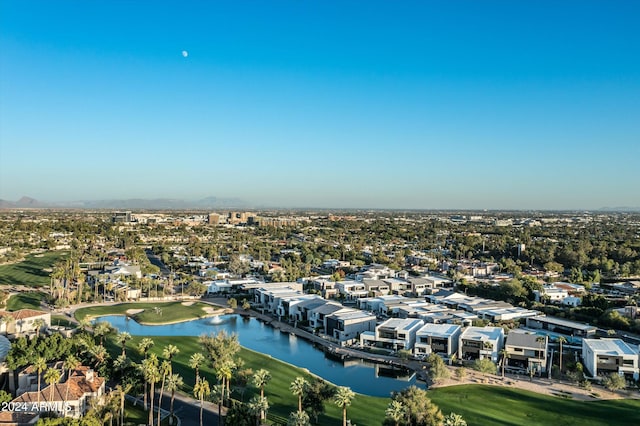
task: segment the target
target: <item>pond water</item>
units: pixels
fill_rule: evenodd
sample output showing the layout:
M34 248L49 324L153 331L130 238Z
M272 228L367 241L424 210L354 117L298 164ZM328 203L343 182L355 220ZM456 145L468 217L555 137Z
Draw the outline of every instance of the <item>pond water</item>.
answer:
M337 385L350 387L353 391L367 395L388 397L392 391L399 391L415 383L415 375L411 372L390 370L388 366L356 360L341 361L327 358L322 350L318 349L306 340L279 330L254 318L245 318L235 315L219 316L166 325L142 325L124 316L101 316L98 320L107 321L119 330L138 336L195 336L222 331L236 334L241 345L252 350L265 354L307 370Z

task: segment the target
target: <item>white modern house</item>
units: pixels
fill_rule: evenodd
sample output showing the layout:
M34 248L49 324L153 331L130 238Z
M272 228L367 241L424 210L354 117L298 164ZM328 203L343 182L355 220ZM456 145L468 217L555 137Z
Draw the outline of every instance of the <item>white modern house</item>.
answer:
M356 309L347 308L342 310L337 311L325 317L325 334L331 336L341 342L348 342L358 339L361 333L368 331L374 331L376 327L376 316Z
M582 356L586 370L594 377L606 374L616 373L625 375L631 377L637 381L639 377L639 351L637 347L632 347L620 339L582 339Z
M422 327L424 321L417 319L403 319L393 318L385 321L376 327L375 332L363 332L360 336L360 343L364 346L374 346L386 349L394 350L412 350L416 339L417 330Z
M500 327L478 327L472 326L464 329L459 337L458 358L466 360L485 359L489 359L494 362L498 361L499 353L503 346L504 336L504 330Z
M427 323L418 330L416 334L416 341L414 347L414 355L419 356L434 353L441 355L448 358L457 353L458 349L459 337L461 333L461 326L454 324L439 324Z
M337 282L335 287L340 294L348 301L354 301L361 298L365 298L368 296L368 292L363 282L351 280L346 280Z

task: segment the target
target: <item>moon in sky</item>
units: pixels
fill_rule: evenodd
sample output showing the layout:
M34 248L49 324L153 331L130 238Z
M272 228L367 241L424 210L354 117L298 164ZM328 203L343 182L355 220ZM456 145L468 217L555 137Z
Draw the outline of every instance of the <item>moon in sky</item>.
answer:
M188 51L184 50L180 53L182 53L182 56L186 58L187 56L188 58L188 53L189 55Z

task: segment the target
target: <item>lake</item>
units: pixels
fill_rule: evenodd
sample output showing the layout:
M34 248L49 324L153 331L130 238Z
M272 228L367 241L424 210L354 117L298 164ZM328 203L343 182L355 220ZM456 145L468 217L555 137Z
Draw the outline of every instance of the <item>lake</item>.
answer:
M161 325L141 325L134 320L124 316L111 315L99 317L97 320L109 322L120 331L125 331L137 336L196 336L223 331L236 334L241 345L247 348L273 357L309 371L337 385L350 387L353 391L363 394L375 396L388 397L392 391L399 391L415 383L415 375L411 372L392 370L388 366L357 360L348 360L344 362L326 357L323 351L315 347L306 340L279 330L254 318L244 318L237 315L226 315L206 318L173 324Z

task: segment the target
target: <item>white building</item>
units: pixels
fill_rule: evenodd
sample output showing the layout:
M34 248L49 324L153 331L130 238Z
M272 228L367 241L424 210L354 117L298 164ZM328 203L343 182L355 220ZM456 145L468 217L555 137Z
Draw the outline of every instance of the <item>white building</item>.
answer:
M414 355L418 356L423 355L428 355L432 352L448 358L452 355L458 353L458 345L461 328L459 325L451 324L434 324L428 323L421 327L416 334L416 341L414 347Z
M559 288L552 284L548 284L543 286L541 290L534 290L535 299L537 302L546 301L553 303L562 303L562 301L570 295L567 290L563 288Z
M22 309L14 312L0 311L0 333L10 336L14 335L35 334L38 332L46 330L51 324L51 316L49 312L47 312L31 309Z
M360 336L360 343L364 346L374 346L392 350L412 350L415 343L417 330L423 326L422 320L416 319L401 319L393 318L384 322L376 327L375 332L363 332Z
M620 339L583 339L582 344L582 357L587 371L594 377L601 375L613 373L624 374L632 377L637 381L639 377L639 357L638 348L633 348Z
M345 300L350 301L354 301L358 299L368 297L368 292L364 283L358 281L350 280L346 280L344 281L340 281L336 283L336 288L339 293L344 296Z
M359 310L346 308L338 311L325 317L325 333L342 342L348 342L359 338L360 334L367 331L375 331L376 325L376 316Z
M467 328L459 335L459 341L458 358L466 360L485 359L489 359L494 362L497 362L499 355L498 355L503 346L504 336L504 330L500 327L476 327L472 326Z

